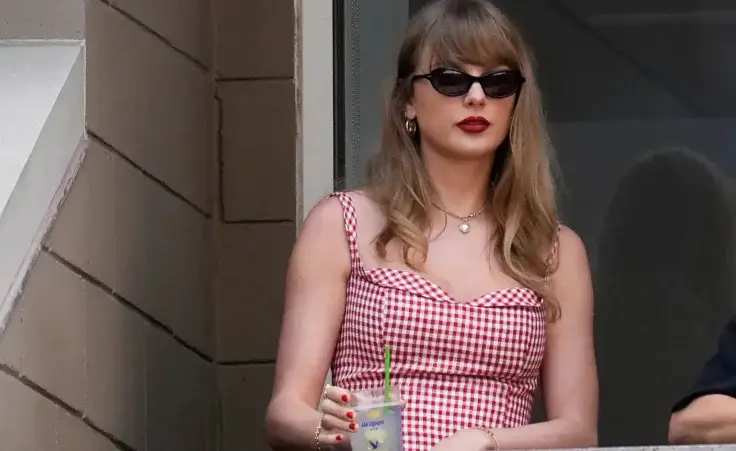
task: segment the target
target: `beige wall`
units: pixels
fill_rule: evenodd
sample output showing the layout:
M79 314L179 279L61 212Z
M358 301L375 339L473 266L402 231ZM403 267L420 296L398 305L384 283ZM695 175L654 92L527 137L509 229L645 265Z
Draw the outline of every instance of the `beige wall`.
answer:
M314 31L310 63L300 63L300 0L186 0L64 0L68 11L85 11L86 17L55 14L47 0L35 0L15 9L2 38L86 37L88 153L34 266L0 344L0 399L17 400L19 408L0 410L0 432L4 450L85 451L127 450L146 451L266 450L262 435L263 415L270 391L280 320L285 267L303 209L330 191L332 175L331 32L330 0L315 0L308 27ZM302 104L302 77L314 85ZM31 16L35 28L16 24Z
M18 407L0 409L0 432L3 450L61 451L152 450L216 450L215 354L212 299L213 170L215 166L214 85L212 80L210 6L206 0L120 0L111 5L101 0L79 0L74 6L86 12L85 29L87 45L87 122L89 137L87 155L29 277L0 345L4 372L0 374L0 400L17 400ZM10 37L25 37L22 29Z
M270 393L281 310L285 265L295 236L298 205L298 170L296 144L297 123L295 71L295 7L293 1L255 0L242 1L214 0L215 50L218 101L220 109L221 188L221 224L218 232L216 319L218 358L218 380L223 412L223 450L266 450L262 437L263 415Z

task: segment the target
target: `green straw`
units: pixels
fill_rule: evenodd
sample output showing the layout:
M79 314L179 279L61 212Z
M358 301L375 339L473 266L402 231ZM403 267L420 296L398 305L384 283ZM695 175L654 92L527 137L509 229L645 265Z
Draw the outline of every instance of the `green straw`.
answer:
M390 387L390 380L391 358L391 349L390 345L386 344L384 350L384 374L385 396L385 403L391 402ZM386 410L389 410L388 405Z

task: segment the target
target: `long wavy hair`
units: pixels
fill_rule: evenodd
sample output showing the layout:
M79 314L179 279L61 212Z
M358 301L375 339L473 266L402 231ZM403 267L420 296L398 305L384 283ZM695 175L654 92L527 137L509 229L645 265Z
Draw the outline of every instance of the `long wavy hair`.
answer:
M380 148L368 166L366 191L383 210L388 222L375 240L378 256L385 258L388 244L395 241L400 245L402 259L407 266L421 272L428 253L430 223L429 212L436 194L425 168L419 145L420 131L413 135L406 130L404 113L413 91L412 76L423 52L431 55L434 62L456 66L463 64L490 67L505 65L521 71L526 81L518 93L508 136L495 152L488 191L490 218L497 228L491 239L491 250L498 254L504 272L521 284L537 292L544 299L551 321L556 320L560 314L559 304L546 280L556 263L555 252L558 235L558 218L552 164L552 152L545 124L540 94L532 67L532 56L519 33L505 15L488 0L438 0L426 6L414 16L408 28L398 56L398 70L385 115Z

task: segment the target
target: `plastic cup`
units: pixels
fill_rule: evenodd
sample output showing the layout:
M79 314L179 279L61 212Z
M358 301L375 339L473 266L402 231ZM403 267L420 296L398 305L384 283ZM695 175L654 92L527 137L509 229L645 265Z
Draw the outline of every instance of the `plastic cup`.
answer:
M350 435L350 440L352 451L403 451L402 440L402 423L401 418L402 410L400 392L398 388L390 387L390 401L386 402L384 386L378 388L359 391L352 394L352 406L356 416L356 421L359 427L357 431Z

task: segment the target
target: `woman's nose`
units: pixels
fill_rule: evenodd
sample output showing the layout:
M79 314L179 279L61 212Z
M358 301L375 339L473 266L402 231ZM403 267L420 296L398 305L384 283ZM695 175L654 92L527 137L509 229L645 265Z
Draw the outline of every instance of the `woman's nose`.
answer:
M484 104L486 101L486 96L479 82L476 81L471 85L470 89L466 95L466 103L473 105Z

